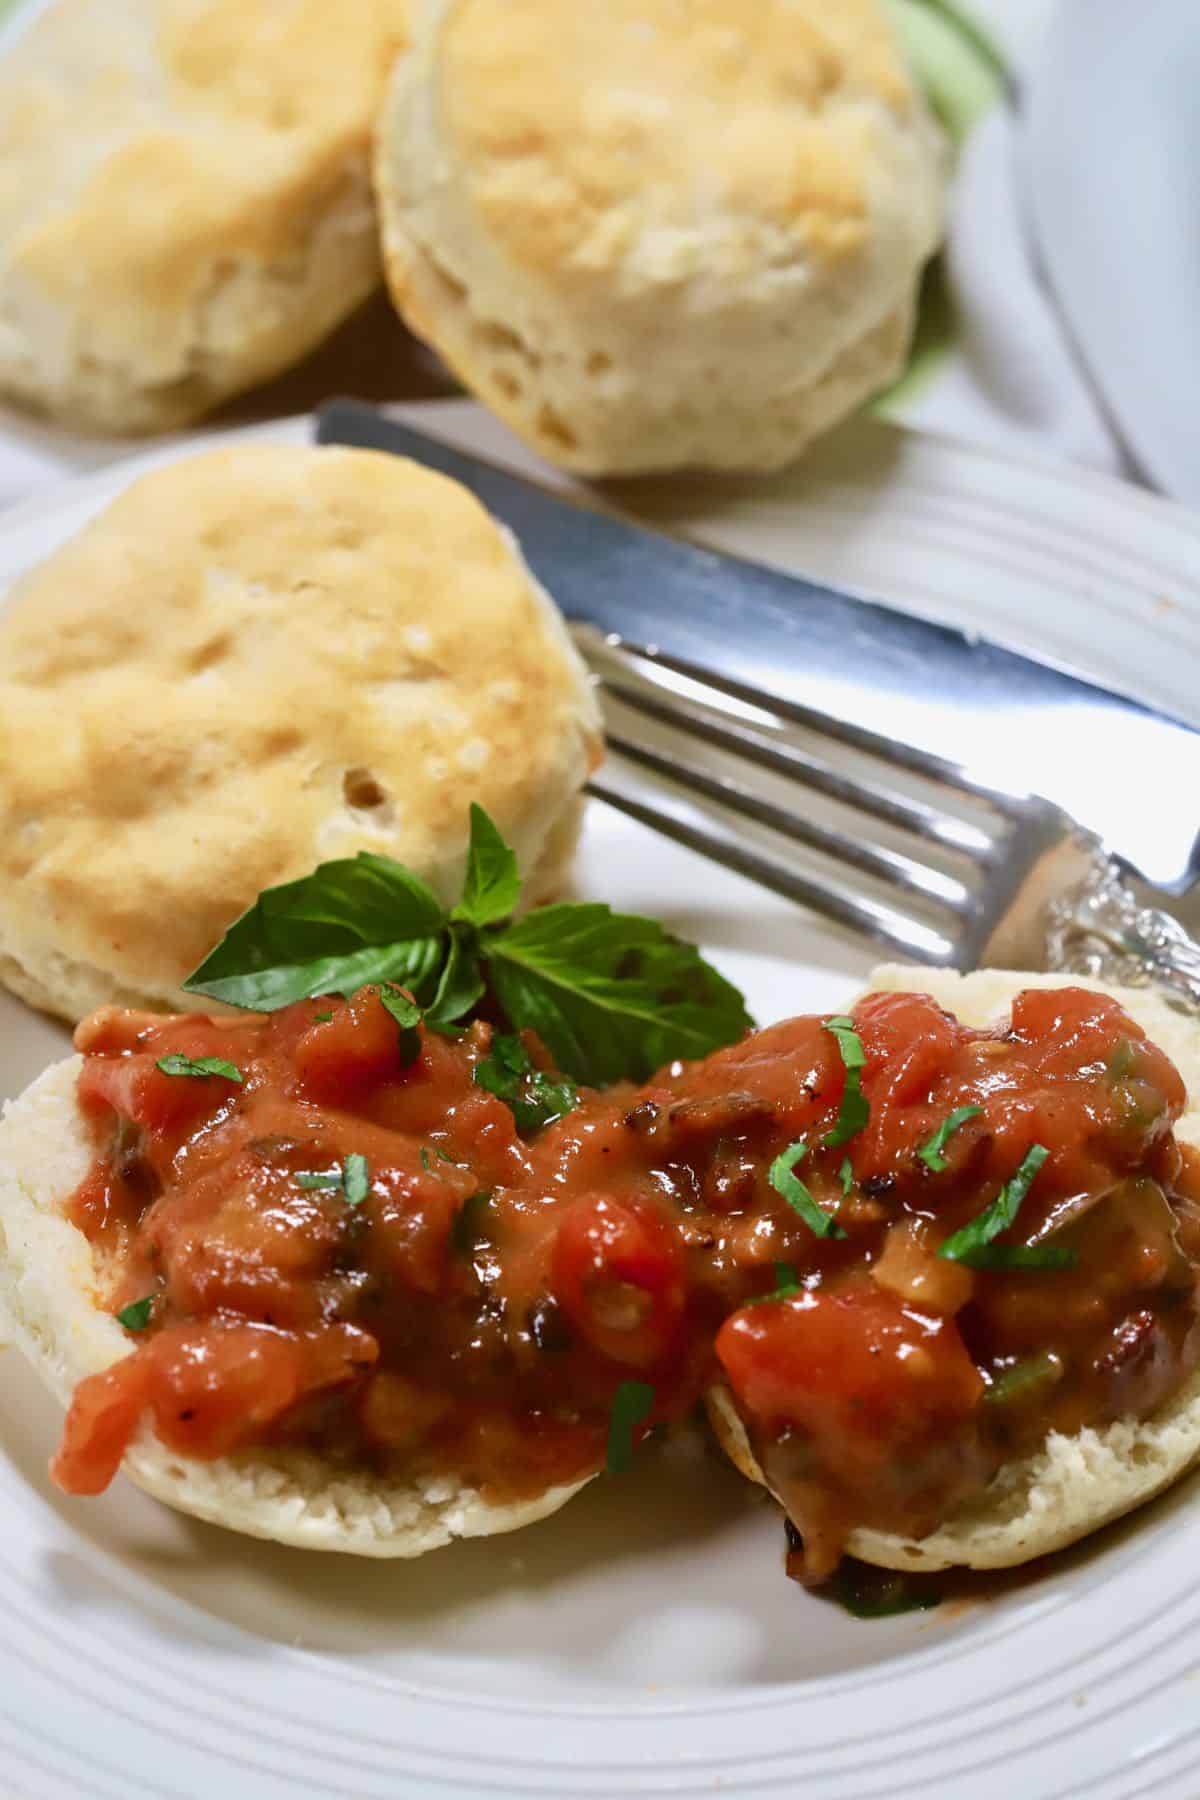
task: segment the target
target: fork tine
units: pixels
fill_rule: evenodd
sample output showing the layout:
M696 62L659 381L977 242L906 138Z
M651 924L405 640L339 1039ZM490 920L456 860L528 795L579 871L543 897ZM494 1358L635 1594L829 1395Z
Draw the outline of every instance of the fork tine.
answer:
M695 826L665 801L653 807L595 778L586 785L588 794L647 827L833 922L921 963L946 966L953 962L954 947L949 937L895 910L861 897L853 897L746 847L731 836Z
M643 767L767 827L794 842L805 845L882 882L929 899L960 915L965 912L971 896L963 883L891 851L866 844L778 806L735 781L713 777L639 741L610 733L607 740L611 748Z
M767 743L751 730L732 721L718 721L705 716L701 710L682 697L660 698L601 676L602 689L634 710L791 780L919 838L979 861L985 859L993 847L991 838L971 825L908 797L902 797L866 779L836 770L797 746Z
M1011 814L1015 796L977 780L961 765L880 734L797 701L787 700L653 647L601 633L596 627L576 620L570 626L581 653L593 665L613 664L639 681L661 689L663 670L681 676L705 693L706 703L720 710L723 697L764 715L798 725L818 736L832 739L939 785L989 803L1007 817ZM970 830L932 808L913 805L914 825L919 835L932 836L957 848L957 839L923 828L918 820ZM669 690L670 722L682 723L681 711L692 720L700 717L694 704L689 705L672 686ZM990 842L979 832L961 846L974 857ZM649 697L635 699L633 690L621 696L649 711ZM600 666L596 671L607 686L618 687ZM895 797L875 788L884 799Z

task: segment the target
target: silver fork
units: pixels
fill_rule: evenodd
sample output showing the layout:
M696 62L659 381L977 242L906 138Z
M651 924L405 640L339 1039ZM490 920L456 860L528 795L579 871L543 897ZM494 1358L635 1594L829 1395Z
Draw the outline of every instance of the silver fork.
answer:
M668 654L576 623L571 630L597 681L606 716L610 760L589 793L646 826L892 952L925 964L958 967L1062 968L1124 982L1159 985L1178 1006L1200 1009L1200 948L1183 923L1189 903L1172 900L1115 863L1096 836L1038 794L1010 794L976 780L966 768L803 705L782 700ZM1200 923L1200 888L1190 901Z

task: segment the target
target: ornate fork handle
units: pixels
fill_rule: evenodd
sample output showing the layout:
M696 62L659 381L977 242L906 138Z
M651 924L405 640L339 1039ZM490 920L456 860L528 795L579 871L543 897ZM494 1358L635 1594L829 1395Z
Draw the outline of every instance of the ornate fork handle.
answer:
M1200 1015L1200 945L1176 918L1159 907L1144 905L1116 864L1098 847L1083 885L1051 902L1047 936L1047 966L1132 986L1157 986L1177 1009Z

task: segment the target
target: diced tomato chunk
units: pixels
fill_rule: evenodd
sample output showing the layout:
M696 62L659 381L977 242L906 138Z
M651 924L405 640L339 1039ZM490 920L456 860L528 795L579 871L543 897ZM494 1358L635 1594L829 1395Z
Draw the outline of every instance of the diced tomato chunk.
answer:
M413 1070L420 1058L405 1060L401 1053L401 1027L383 1005L377 988L363 988L348 1004L333 1009L329 1020L313 1022L296 1041L293 1052L296 1070L305 1089L318 1100L344 1104L348 1096L386 1078L392 1081L403 1079L405 1070Z
M772 1432L795 1426L821 1441L832 1465L845 1467L854 1445L866 1441L897 1443L928 1435L938 1420L949 1426L971 1413L983 1394L983 1382L952 1319L919 1313L873 1282L859 1281L841 1288L816 1291L735 1313L719 1332L716 1350L739 1404Z
M685 1297L681 1253L674 1235L658 1214L600 1196L586 1196L568 1209L560 1225L553 1248L552 1278L558 1299L575 1326L596 1349L619 1363L645 1368L668 1354L683 1316Z
M261 1439L263 1432L307 1395L350 1381L370 1368L379 1354L374 1338L350 1325L335 1325L307 1334L290 1334L252 1325L216 1324L170 1326L121 1362L79 1384L72 1399L59 1452L51 1463L51 1476L67 1493L98 1494L112 1480L146 1410L150 1412L159 1440L181 1453L214 1458Z

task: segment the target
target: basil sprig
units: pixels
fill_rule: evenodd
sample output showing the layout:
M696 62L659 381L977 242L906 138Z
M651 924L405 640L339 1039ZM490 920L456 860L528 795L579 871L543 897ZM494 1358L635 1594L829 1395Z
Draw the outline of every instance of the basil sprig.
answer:
M432 1028L450 1029L467 1016L489 986L510 1027L536 1029L559 1069L575 1080L600 1085L622 1078L641 1080L672 1059L695 1059L740 1037L752 1024L741 994L688 945L648 918L617 913L601 903L561 903L534 909L513 922L520 886L515 856L483 809L472 805L466 878L459 905L447 911L426 883L398 863L370 852L324 864L307 877L264 891L183 986L232 1006L270 1012L304 998L335 993L348 996L367 983L398 983L410 992Z
M986 1208L966 1225L944 1240L936 1252L940 1258L955 1261L978 1270L1026 1269L1049 1270L1070 1268L1075 1263L1075 1252L1068 1248L1046 1245L1001 1245L993 1241L1014 1224L1022 1204L1036 1176L1050 1154L1044 1146L1035 1143L1030 1149L1015 1173Z

